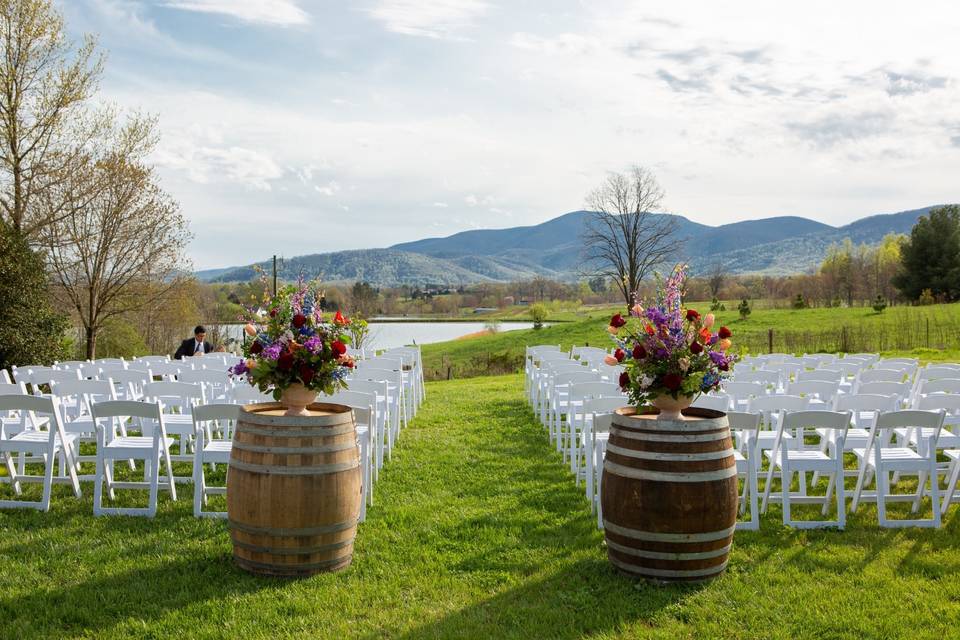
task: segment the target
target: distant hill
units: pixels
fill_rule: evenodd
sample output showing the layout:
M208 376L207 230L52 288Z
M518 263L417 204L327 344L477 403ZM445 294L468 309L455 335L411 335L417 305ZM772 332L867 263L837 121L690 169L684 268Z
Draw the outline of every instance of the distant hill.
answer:
M386 249L357 250L299 256L284 261L281 277L288 279L304 274L309 277L318 276L329 282L349 282L364 280L380 286L395 286L403 284L460 284L528 279L538 275L563 280L573 280L579 277L583 262L581 237L591 214L585 211L574 211L537 225L500 229L471 230L440 238L431 238L399 244ZM877 243L888 233L908 233L918 218L934 207L925 207L903 212L870 216L841 227L835 227L801 217L776 217L738 222L714 227L694 222L682 216L676 216L678 238L686 240L675 258L689 260L693 273L704 272L718 262L732 273L756 273L774 275L808 272L820 263L829 245L849 237L854 243ZM254 276L253 265L201 271L196 274L201 280L223 282L248 280Z

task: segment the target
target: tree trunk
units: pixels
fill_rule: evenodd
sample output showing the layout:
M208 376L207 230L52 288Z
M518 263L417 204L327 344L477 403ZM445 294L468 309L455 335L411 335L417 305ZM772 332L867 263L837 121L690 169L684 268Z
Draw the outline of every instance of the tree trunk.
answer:
M97 331L92 325L87 327L86 328L86 358L89 360L95 360L96 347Z

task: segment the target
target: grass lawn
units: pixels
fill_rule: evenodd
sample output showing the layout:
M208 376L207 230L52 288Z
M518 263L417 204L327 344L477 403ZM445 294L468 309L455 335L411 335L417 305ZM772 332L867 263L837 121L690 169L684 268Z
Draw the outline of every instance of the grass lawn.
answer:
M960 303L923 307L893 306L879 315L870 308L758 309L743 321L735 310L717 313L719 323L729 326L734 333L735 348L754 353L768 353L768 329L774 329L774 351L795 353L872 351L892 355L909 355L925 361L960 361ZM524 346L538 344L560 344L565 350L575 345L612 346L605 328L610 317L617 309L585 309L579 321L558 323L539 330L519 330L461 340L423 345L425 372L429 378L445 379L449 367L454 378L514 372L522 365ZM706 313L710 303L690 303L691 307Z
M960 599L960 510L952 511L943 530L880 530L873 506L860 510L845 531L795 531L779 526L779 509L772 507L759 532L737 533L728 574L705 586L656 588L624 578L611 569L587 502L523 402L519 375L429 383L427 404L402 437L393 459L384 469L367 522L360 526L353 566L343 573L293 581L254 578L232 567L228 534L222 522L192 518L189 487L175 504L162 494L159 515L153 520L125 517L93 518L90 483L82 500L74 501L65 487L57 487L51 512L2 511L0 517L0 638L386 638L956 638Z

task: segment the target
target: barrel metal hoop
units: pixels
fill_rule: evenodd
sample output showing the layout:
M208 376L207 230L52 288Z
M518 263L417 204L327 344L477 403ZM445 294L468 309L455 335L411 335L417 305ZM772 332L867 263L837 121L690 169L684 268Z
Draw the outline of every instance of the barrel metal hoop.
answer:
M690 561L708 559L721 556L728 553L732 547L732 543L720 548L713 550L698 552L670 552L654 551L630 547L608 540L605 542L609 548L621 553L633 556L652 559L663 560Z
M717 565L702 569L688 570L671 570L650 568L625 562L617 558L610 556L609 559L612 564L626 571L646 576L666 578L691 578L709 576L722 572L726 567L728 562L727 560Z
M738 476L736 466L731 466L720 470L697 472L667 472L633 468L618 464L607 459L604 463L604 470L616 475L629 478L665 482L675 482L698 483L723 480Z
M726 425L717 423L706 420L689 420L681 425L660 425L657 420L635 420L636 424L612 423L621 428L628 429L632 431L647 432L700 432L726 430L730 428Z
M357 448L357 444L352 442L314 447L278 447L255 445L239 442L235 442L232 446L233 450L255 453L280 454L298 454L307 455L312 454L333 453Z
M270 547L252 544L234 539L232 543L236 546L255 553L264 553L274 555L309 555L343 548L353 544L355 538L351 537L350 539L329 544L303 548L283 547Z
M263 527L237 522L229 519L227 524L229 528L251 534L260 535L268 535L276 537L300 537L336 533L347 530L357 525L359 520L355 519L317 527L297 528L281 528Z
M650 532L620 526L605 519L603 519L604 529L615 534L634 539L651 542L671 542L700 543L720 540L733 535L737 525L721 530L706 532L684 533Z
M288 427L279 427L273 428L262 426L251 426L247 423L239 423L236 429L236 434L245 433L253 435L258 435L276 437L324 437L336 435L341 435L353 432L355 428L354 424L352 422L332 427L318 427L310 429L292 429Z
M248 567L252 568L286 573L291 575L300 573L311 570L320 569L345 563L351 559L352 555L348 555L336 558L330 560L306 564L288 564L259 562L240 557L234 554L235 561L243 567Z
M229 465L231 469L256 473L261 473L266 475L285 476L322 475L337 473L354 469L360 467L360 461L357 459L346 462L307 466L286 466L255 464L231 459Z
M639 432L621 429L611 426L610 431L611 438L612 436L622 437L633 440L657 442L705 442L721 440L725 439L729 437L729 432L724 432L700 434L689 434L673 435Z
M649 451L629 449L610 444L606 447L606 452L626 457L645 460L664 461L699 461L723 459L729 457L733 457L733 448L723 449L725 450L694 453L671 453L655 451Z

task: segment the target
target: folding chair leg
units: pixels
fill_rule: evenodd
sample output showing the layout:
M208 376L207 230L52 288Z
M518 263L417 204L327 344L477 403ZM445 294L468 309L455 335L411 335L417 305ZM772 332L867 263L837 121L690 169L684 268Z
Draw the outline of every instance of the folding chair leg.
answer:
M22 495L22 491L17 472L16 466L13 461L13 457L9 452L5 452L5 458L12 486L16 495L18 496Z
M830 476L825 497L824 504L821 511L821 516L826 516L829 511L830 503L833 496L834 487L836 483L836 476Z
M958 479L960 476L960 460L954 460L950 468L949 477L946 488L946 492L943 498L943 504L941 508L941 515L945 516L950 506Z
M46 456L46 461L40 510L45 512L49 511L55 465L56 454L52 452Z
M176 502L177 498L174 475L172 469L172 462L171 462L169 450L164 446L161 452L161 454L167 470L167 479L168 477L170 495L172 500ZM156 471L153 477L159 479L159 460L156 469Z

